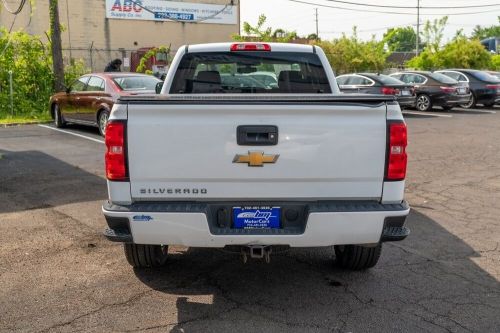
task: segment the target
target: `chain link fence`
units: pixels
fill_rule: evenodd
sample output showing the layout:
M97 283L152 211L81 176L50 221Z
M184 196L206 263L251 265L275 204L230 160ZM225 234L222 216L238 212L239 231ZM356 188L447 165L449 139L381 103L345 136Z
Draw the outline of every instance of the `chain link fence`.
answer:
M65 65L72 63L72 61L83 60L86 67L91 72L102 72L107 64L114 59L121 59L123 63L122 66L122 71L131 71L132 53L139 51L136 49L130 49L120 48L116 49L96 48L91 45L89 48L63 48L63 54ZM175 50L171 50L169 54L175 54Z

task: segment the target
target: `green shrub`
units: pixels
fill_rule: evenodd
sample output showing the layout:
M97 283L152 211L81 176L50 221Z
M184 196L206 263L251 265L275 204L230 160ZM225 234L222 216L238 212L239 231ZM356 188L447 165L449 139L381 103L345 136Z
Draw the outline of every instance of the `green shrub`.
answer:
M6 29L0 27L0 118L12 117L10 105L10 94L9 71L12 71L13 87L13 102L14 116L22 116L26 118L45 119L48 113L48 100L53 93L54 79L49 45L44 45L38 36L33 36L21 31L9 33ZM83 60L77 60L65 67L65 82L67 86L81 75L91 71L85 65Z
M496 54L498 55L493 55L491 58L491 69L493 70L500 71L500 54Z
M91 69L85 66L85 63L83 59L79 59L77 60L73 60L71 65L66 65L64 71L65 82L65 86L68 87L72 83L78 78L83 75L91 72Z
M17 114L26 114L34 116L47 110L48 98L52 92L53 82L53 78L51 66L51 58L46 48L37 36L32 36L23 32L13 32L9 34L6 29L0 27L0 115L6 114L10 113L10 102L9 71L12 71L13 87L13 96L14 112Z

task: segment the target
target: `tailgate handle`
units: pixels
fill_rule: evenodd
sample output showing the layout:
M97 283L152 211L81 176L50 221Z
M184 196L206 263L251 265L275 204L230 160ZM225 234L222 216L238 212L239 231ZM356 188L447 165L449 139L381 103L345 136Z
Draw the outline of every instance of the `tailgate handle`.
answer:
M237 127L237 144L247 146L256 146L277 145L278 141L278 127L273 125L241 125Z

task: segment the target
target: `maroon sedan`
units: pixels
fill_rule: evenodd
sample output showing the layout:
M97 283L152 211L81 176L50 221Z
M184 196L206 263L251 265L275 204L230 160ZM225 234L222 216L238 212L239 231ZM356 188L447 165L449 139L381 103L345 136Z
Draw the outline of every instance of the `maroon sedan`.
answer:
M114 102L121 96L140 94L154 94L156 89L156 85L162 81L153 76L135 73L125 73L117 72L115 73L97 73L84 75L71 84L69 88L64 92L57 93L52 96L50 100L50 105L51 115L54 120L57 127L64 127L66 123L76 123L85 125L98 126L100 133L104 136L107 121Z

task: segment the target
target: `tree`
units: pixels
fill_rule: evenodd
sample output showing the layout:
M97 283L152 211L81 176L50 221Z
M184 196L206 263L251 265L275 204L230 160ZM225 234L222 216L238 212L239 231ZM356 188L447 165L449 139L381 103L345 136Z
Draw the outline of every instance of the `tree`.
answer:
M375 40L373 36L370 41L362 41L358 38L356 28L354 28L352 37L348 37L344 34L341 38L330 41L323 41L317 42L317 45L323 48L330 63L330 64L337 74L366 71L380 71L384 69L386 65L386 59L388 55L384 50L384 42Z
M498 71L500 71L500 54L496 54L498 55L493 55L491 58L491 64L490 68L493 70Z
M415 50L416 44L416 33L413 27L407 26L408 27L392 28L388 29L384 34L383 39L387 45L390 52L410 52ZM424 44L420 41L420 49L424 49Z
M419 56L410 60L407 64L410 67L427 70L433 70L441 68L464 68L485 69L491 66L491 56L487 50L486 50L477 39L471 40L468 39L464 36L459 34L455 39L448 43L441 49L435 52L433 52L430 48L426 48Z
M312 34L309 34L306 38L309 40L320 40L319 36L315 33L310 33Z
M445 16L440 19L436 19L432 22L428 20L425 24L423 30L423 38L426 45L426 50L428 47L430 52L437 52L439 49L442 42L443 37L444 33L443 33L447 23L449 17Z
M476 38L480 40L482 40L491 37L500 37L500 25L494 25L487 27L482 27L478 24L474 29L472 33L472 38ZM498 16L498 20L500 24L500 16Z
M50 22L50 33L52 54L52 58L53 70L55 78L54 83L54 87L57 92L65 90L64 81L64 67L62 54L61 39L61 28L59 18L58 0L49 0Z
M270 27L264 28L264 25L267 19L265 15L261 14L258 19L257 24L254 26L247 22L243 22L243 29L244 35L233 35L232 38L237 41L246 41L249 39L254 39L259 41L268 42L289 42L297 38L297 33L295 32L286 31L283 29L278 29L274 30Z

